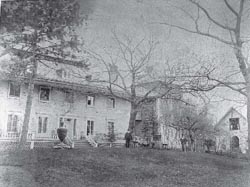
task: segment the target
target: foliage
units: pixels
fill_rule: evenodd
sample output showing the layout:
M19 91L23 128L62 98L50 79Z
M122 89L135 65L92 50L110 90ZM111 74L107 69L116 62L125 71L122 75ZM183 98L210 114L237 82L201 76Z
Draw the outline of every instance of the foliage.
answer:
M76 53L80 51L79 47L82 43L80 42L76 33L76 29L82 25L87 18L87 16L82 13L80 9L80 5L78 1L64 0L40 0L36 1L26 0L21 1L2 1L1 22L1 40L0 44L9 51L11 51L18 56L23 66L28 66L32 67L34 60L44 63L44 60L54 61L58 63L58 58L63 58L76 59Z
M116 140L116 135L114 130L114 126L113 125L109 125L108 128L108 132L106 136L107 136L107 140L112 143L113 142L117 141Z
M207 152L210 152L210 149L211 147L216 145L215 141L211 139L205 139L204 142L204 144L207 148Z
M186 25L177 23L171 23L168 21L163 21L161 24L187 32L192 34L196 34L205 37L215 40L225 45L230 53L234 54L234 61L238 68L233 74L231 69L229 76L221 78L218 75L213 77L209 71L204 77L209 81L215 82L217 86L221 86L226 87L241 94L242 95L247 98L248 128L250 127L250 81L249 52L249 32L248 27L249 23L248 14L250 4L249 1L244 0L234 1L225 0L217 4L216 0L208 4L204 1L186 0L187 4L182 7L177 4L171 7L176 9L178 18L181 14L186 17L186 21L191 24ZM248 146L250 150L250 130L248 133ZM220 65L222 69L229 65L224 62ZM214 4L218 5L221 10L216 12ZM241 76L239 80L239 72ZM190 9L194 10L196 11L190 11Z
M17 59L14 63L9 65L10 72L10 76L21 78L27 74L29 79L28 90L24 119L19 147L24 149L24 145L27 140L28 126L30 118L34 87L34 80L37 76L38 62L49 68L49 65L45 62L65 63L82 67L84 66L85 62L75 62L76 54L79 50L78 46L81 44L78 39L76 32L76 28L80 26L87 17L81 14L79 1L63 0L23 0L21 1L4 1L2 5L1 18L1 40L0 44L4 47L7 52L12 52ZM16 64L22 64L17 66Z

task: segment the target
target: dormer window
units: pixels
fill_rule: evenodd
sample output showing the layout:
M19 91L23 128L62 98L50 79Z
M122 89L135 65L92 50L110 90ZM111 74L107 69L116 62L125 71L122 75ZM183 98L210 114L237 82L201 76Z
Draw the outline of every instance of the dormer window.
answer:
M56 72L59 77L64 79L71 78L71 76L70 72L67 71L63 68L56 70Z
M229 120L230 130L239 130L240 129L239 118L230 118Z

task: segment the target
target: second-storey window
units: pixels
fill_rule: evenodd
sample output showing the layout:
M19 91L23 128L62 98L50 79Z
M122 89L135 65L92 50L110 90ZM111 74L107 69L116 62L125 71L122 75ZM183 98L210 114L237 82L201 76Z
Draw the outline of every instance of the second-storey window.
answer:
M74 101L74 93L71 91L65 91L65 101L71 103L75 102Z
M94 106L95 98L94 96L87 96L87 105L90 106Z
M44 87L40 87L40 91L39 98L40 101L49 101L50 99L50 88Z
M229 121L230 126L230 130L239 130L240 129L239 118L230 118Z
M108 101L107 102L108 108L115 108L115 99L113 98L108 98Z
M9 85L9 96L12 97L20 97L20 89L21 91L20 87L21 88L20 84L12 82L10 82Z

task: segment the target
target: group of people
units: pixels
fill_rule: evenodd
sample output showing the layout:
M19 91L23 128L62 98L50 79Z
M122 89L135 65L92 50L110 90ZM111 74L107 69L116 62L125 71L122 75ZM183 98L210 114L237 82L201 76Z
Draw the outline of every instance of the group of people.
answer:
M187 146L188 142L189 142L187 137L182 134L182 138L181 136L180 140L182 148L182 151L185 152L187 151L188 144ZM195 144L194 139L192 135L189 136L190 143L190 147L191 151L195 151Z
M195 151L195 148L194 139L192 135L191 134L188 141L188 138L182 134L182 137L180 139L182 150L184 152L188 151L187 150L188 145L187 145L190 139L190 143L191 147L190 147L192 151ZM128 130L125 134L125 138L126 142L125 147L128 148L130 147L130 143L133 139L132 135L130 130Z

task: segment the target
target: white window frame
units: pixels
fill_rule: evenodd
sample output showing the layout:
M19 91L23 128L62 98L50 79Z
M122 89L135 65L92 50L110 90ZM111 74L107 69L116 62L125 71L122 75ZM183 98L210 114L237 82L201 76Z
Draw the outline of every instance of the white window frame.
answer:
M39 99L40 102L45 102L46 103L50 102L51 98L51 88L49 87L44 86L40 86L39 91L39 97L38 95ZM41 94L41 90L44 89L49 89L49 99L47 100L41 100L41 96L40 98Z
M92 119L87 119L86 122L86 136L94 136L95 134L95 121ZM88 132L88 121L90 121L90 130L89 135ZM91 132L91 125L92 123L91 122L93 122L93 127Z
M7 115L6 128L6 132L15 133L19 132L19 122L21 119L20 114L15 113L13 112L9 112ZM15 116L17 116L16 127L16 131L11 130L9 131L8 132L8 127L9 117L10 115ZM13 116L11 122L11 128L13 125Z
M87 107L94 107L95 105L95 96L91 95L87 95L86 99L87 105ZM90 97L91 104L89 105L88 103Z
M113 123L114 129L114 133L115 131L115 124L116 124L114 120L109 119L108 121L107 119L107 132L109 128L109 123Z
M116 107L116 99L113 97L108 97L107 100L107 108L110 109L115 109ZM112 102L112 106L109 105L110 100L114 101Z
M20 87L20 91L19 96L10 95L11 85L13 85L13 82L9 82L8 85L8 98L14 98L19 99L21 96L21 84L19 85Z
M47 115L38 115L37 124L37 133L40 134L46 134L50 131L48 131L49 123L49 116ZM42 118L42 121L41 132L39 132L39 118ZM46 130L44 133L44 119L47 118Z

